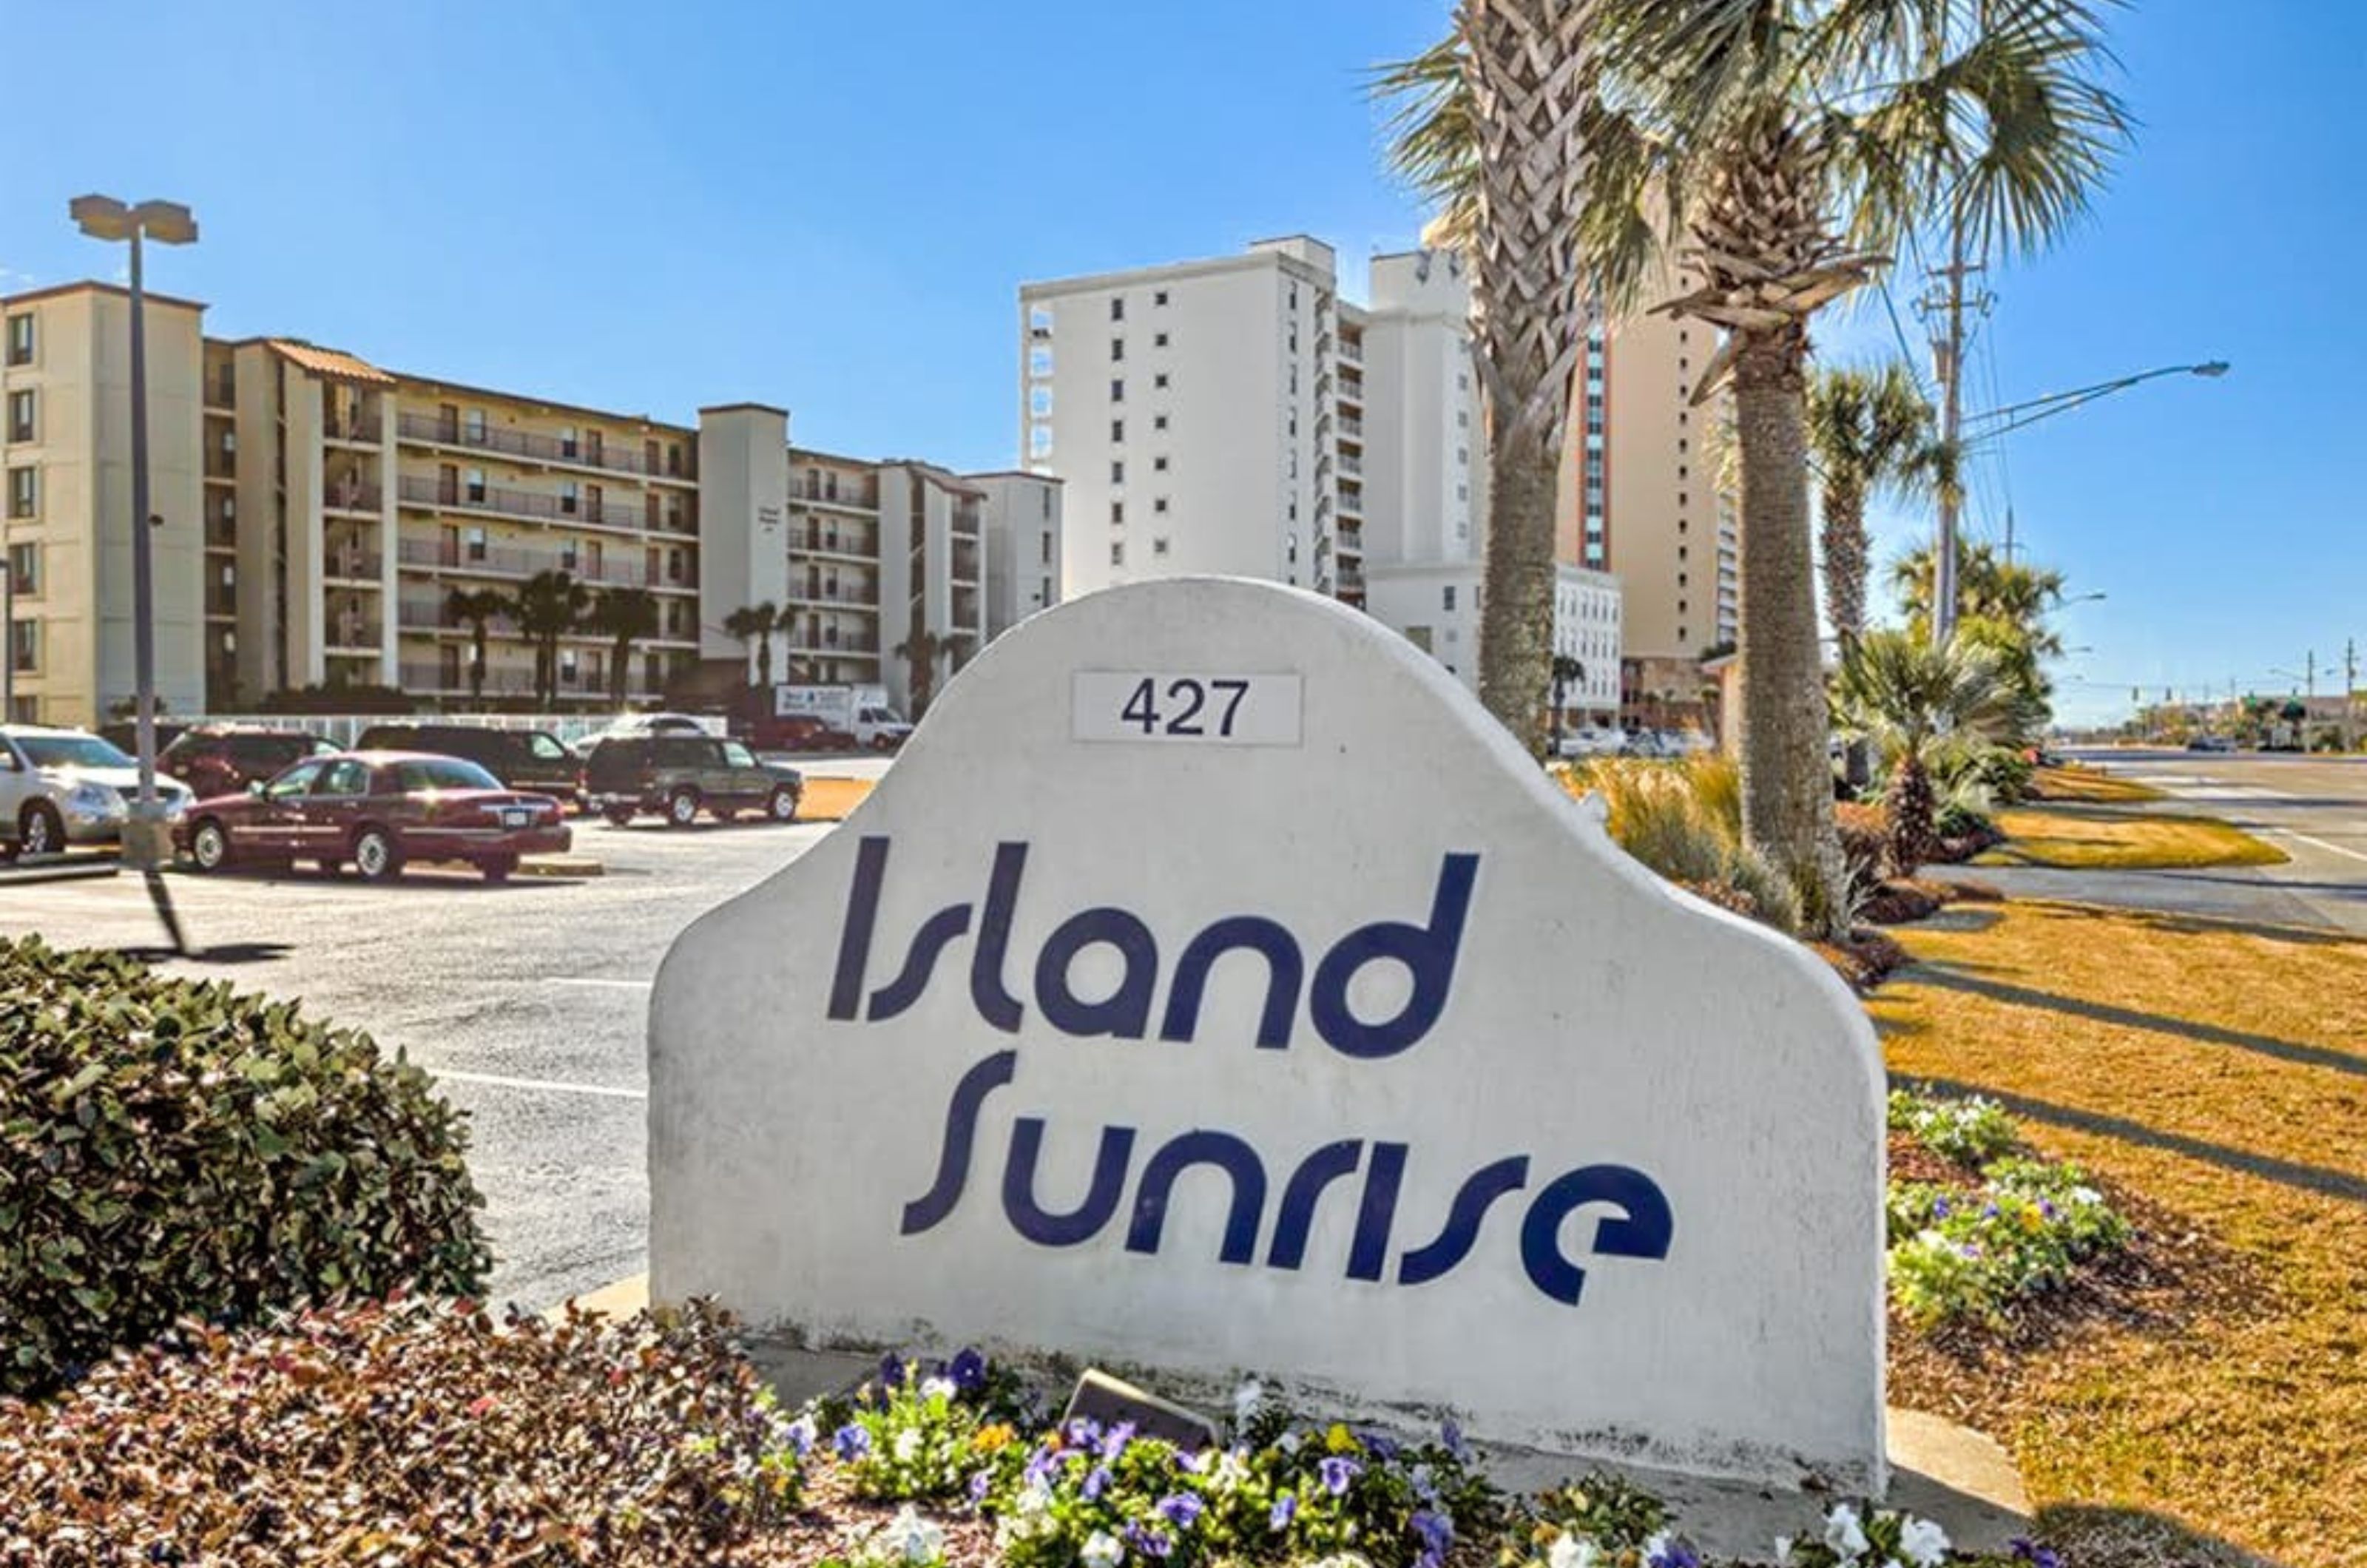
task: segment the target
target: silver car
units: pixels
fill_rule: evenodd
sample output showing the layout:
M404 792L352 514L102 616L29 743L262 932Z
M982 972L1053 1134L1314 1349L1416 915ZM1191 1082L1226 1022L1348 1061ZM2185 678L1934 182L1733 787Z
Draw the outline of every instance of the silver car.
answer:
M58 852L70 844L118 842L137 791L137 763L107 740L79 729L15 725L0 727L0 844L8 853L40 854ZM179 783L159 775L155 789L168 820L177 818L192 801L190 792Z

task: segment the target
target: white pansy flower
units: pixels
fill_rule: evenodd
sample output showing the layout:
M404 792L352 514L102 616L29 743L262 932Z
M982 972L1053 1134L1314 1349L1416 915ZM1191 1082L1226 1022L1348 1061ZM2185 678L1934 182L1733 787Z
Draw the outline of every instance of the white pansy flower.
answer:
M893 1442L893 1457L897 1462L909 1464L920 1458L923 1441L921 1432L916 1428L908 1428L899 1432Z
M1794 1538L1787 1536L1777 1536L1774 1541L1774 1562L1778 1568L1786 1568L1793 1561Z
M957 1393L956 1386L950 1380L941 1377L933 1377L922 1382L919 1391L923 1399L951 1401Z
M1038 1477L1028 1482L1018 1495L1015 1504L1015 1511L1021 1517L1032 1517L1043 1515L1048 1510L1052 1500L1052 1490L1047 1479Z
M1906 1522L1900 1533L1899 1549L1907 1561L1917 1568L1937 1568L1946 1558L1951 1543L1943 1529L1934 1521L1911 1517Z
M1844 1562L1856 1562L1868 1550L1869 1542L1856 1510L1849 1504L1838 1504L1829 1512L1824 1528L1824 1543Z
M942 1557L945 1540L943 1529L932 1521L923 1518L909 1503L900 1510L885 1529L884 1538L894 1557L906 1563L922 1564L934 1562Z
M1087 1568L1116 1568L1124 1559L1125 1548L1119 1540L1105 1532L1096 1531L1087 1540L1081 1551L1082 1560Z
M1219 1457L1214 1468L1211 1479L1213 1487L1219 1492L1229 1492L1238 1488L1251 1474L1241 1450L1229 1450Z
M1547 1554L1548 1568L1596 1568L1602 1561L1601 1550L1592 1540L1578 1537L1565 1531L1557 1536Z

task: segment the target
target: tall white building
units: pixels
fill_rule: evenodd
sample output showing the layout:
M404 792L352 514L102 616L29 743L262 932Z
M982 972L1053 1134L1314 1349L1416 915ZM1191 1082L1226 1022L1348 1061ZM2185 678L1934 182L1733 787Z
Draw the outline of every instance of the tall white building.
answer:
M1021 292L1021 443L1030 469L1066 481L1065 592L1072 595L1117 582L1203 572L1264 578L1334 595L1396 626L1473 685L1487 507L1484 416L1471 366L1467 291L1459 257L1442 250L1376 257L1365 307L1341 300L1332 249L1299 236L1257 243L1241 255L1025 286ZM1608 714L1618 701L1619 586L1614 578L1570 564L1561 568L1556 646L1581 661L1587 677L1566 695L1570 709Z
M1023 619L1060 601L1063 502L1061 482L1055 477L1017 471L968 475L968 482L980 492L985 547L985 632L990 641Z

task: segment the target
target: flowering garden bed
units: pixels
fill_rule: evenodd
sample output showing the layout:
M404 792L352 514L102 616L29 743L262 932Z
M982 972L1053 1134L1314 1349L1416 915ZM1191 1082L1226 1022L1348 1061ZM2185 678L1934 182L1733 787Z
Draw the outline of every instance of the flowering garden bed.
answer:
M467 1305L402 1303L311 1310L239 1332L190 1326L141 1353L119 1355L44 1404L0 1402L0 1562L266 1564L375 1563L790 1564L801 1568L1104 1568L1324 1563L1338 1568L1704 1568L1659 1499L1600 1476L1528 1499L1509 1499L1484 1479L1451 1425L1426 1442L1299 1421L1245 1389L1226 1444L1192 1452L1119 1426L1048 1420L1035 1393L969 1352L930 1366L890 1359L856 1393L790 1414L777 1406L731 1345L727 1322L703 1309L629 1319L494 1320ZM1933 1568L1945 1562L2050 1564L2054 1554L2024 1542L2010 1558L1956 1558L1931 1522L1845 1503L1820 1509L1804 1498L1801 1531L1763 1556L1804 1567Z

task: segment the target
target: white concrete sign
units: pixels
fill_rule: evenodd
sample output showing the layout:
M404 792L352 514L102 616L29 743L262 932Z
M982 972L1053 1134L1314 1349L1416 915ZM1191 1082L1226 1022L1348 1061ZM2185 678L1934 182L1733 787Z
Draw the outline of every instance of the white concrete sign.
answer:
M1670 888L1625 857L1433 660L1360 613L1297 591L1229 580L1184 580L1097 592L1027 620L957 676L869 801L811 852L685 931L659 975L650 1032L652 1289L664 1300L704 1294L817 1347L967 1343L1065 1354L1214 1384L1247 1371L1294 1384L1312 1408L1455 1414L1474 1437L1710 1473L1878 1489L1883 1480L1882 1122L1878 1051L1862 1009L1806 951Z

